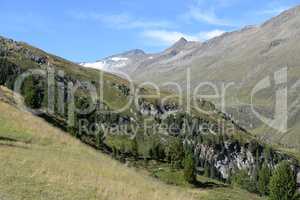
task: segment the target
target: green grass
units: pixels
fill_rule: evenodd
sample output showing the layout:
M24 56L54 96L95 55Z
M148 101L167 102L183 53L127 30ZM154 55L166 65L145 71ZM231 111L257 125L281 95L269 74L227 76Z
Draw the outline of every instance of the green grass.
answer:
M148 170L151 176L165 183L170 185L174 185L178 186L183 187L193 188L194 187L187 182L186 182L184 178L183 171L170 168L169 164L167 163L159 163L155 161L149 161L148 163L144 163L140 165L147 170Z
M26 143L29 143L32 139L32 135L29 133L28 132L22 131L14 127L14 125L10 122L5 121L3 118L3 116L0 116L0 133L2 140L13 141L18 141Z
M266 198L259 197L255 194L249 193L239 188L224 183L213 179L202 176L197 175L197 185L192 185L185 181L184 176L182 170L172 169L170 168L169 164L165 163L159 163L155 161L149 161L147 162L139 161L133 165L140 169L146 169L149 175L162 182L167 184L190 189L195 189L201 191L201 199L208 200L224 200L251 199L249 200L259 199L263 200Z

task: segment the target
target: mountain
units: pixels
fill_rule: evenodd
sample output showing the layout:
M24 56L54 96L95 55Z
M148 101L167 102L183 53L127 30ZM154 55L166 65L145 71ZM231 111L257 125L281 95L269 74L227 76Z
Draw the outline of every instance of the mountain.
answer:
M151 81L160 85L171 81L179 84L184 92L185 91L187 82L187 69L190 69L192 91L200 84L204 82L208 82L217 86L219 94L224 85L229 85L226 91L225 100L226 107L223 111L229 114L245 128L257 134L262 140L276 144L285 145L298 148L300 143L299 126L300 117L298 96L299 92L297 82L300 77L299 64L300 66L300 58L296 52L300 52L300 5L288 10L258 26L248 26L240 30L227 33L202 43L196 42L189 42L182 38L170 48L161 53L151 55L152 59L139 60L139 62L128 65L120 70L129 74L136 82ZM257 84L262 80L269 77L273 81L276 72L280 72L283 68L287 68L288 108L288 123L287 130L283 131L265 125L258 116L254 114L250 105L262 116L270 119L274 118L275 100L275 94L279 87L272 83L272 86L267 88L255 95L254 101L251 103L251 93ZM205 95L215 93L210 87L201 87L198 92ZM220 99L212 100L221 110L222 103ZM178 92L176 88L166 87L166 89L172 89L172 91Z
M114 72L122 69L128 67L128 66L138 62L147 58L147 54L143 51L138 49L134 49L136 50L131 50L123 53L111 56L95 62L81 63L79 64L83 66L83 67L92 68L109 72Z
M92 68L97 69L103 70L109 72L117 73L120 72L130 74L128 75L134 74L138 74L139 70L146 71L150 68L155 65L159 66L167 62L175 61L183 58L192 56L194 52L202 44L198 42L192 42L188 41L184 38L182 38L171 47L165 50L164 52L155 54L147 54L140 50L133 50L129 51L119 54L108 57L95 62L87 63L79 63L84 67Z

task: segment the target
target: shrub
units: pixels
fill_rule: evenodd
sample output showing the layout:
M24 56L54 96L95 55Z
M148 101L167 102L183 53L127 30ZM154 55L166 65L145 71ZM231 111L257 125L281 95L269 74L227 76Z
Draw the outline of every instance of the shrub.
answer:
M284 161L278 165L270 181L270 200L293 200L297 199L296 196L296 177L292 169L291 168L290 163L286 161Z
M271 172L269 168L265 163L259 172L258 179L258 190L261 195L268 195L269 193L269 186L271 174Z
M247 172L246 170L240 170L232 176L232 184L236 185L241 188L253 193L256 193L257 191L256 183Z
M166 151L167 157L173 168L182 168L182 163L184 159L185 154L184 151L183 145L180 139L176 139L172 141L171 140L168 146Z
M184 163L184 177L187 182L191 183L195 183L196 179L195 163L192 153L188 153L185 158Z

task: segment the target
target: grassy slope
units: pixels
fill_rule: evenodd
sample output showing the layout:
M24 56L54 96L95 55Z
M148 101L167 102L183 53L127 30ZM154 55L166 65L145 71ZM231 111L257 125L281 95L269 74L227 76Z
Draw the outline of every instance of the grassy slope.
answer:
M148 176L138 172L132 168L127 167L94 150L74 139L67 134L51 126L42 120L27 113L20 111L13 106L3 102L3 87L0 91L0 164L0 199L73 199L108 199L112 200L123 199L129 199L146 200L161 199L168 200L201 199L205 200L214 199L254 199L259 199L254 195L250 194L241 190L224 187L211 190L205 190L193 189L186 187L178 187L166 185Z

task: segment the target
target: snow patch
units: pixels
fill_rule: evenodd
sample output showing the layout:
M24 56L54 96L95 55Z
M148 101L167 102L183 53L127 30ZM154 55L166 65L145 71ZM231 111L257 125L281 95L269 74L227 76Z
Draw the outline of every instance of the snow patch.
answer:
M113 57L109 59L116 62L123 61L127 61L128 59L129 58L121 57Z
M129 59L124 57L113 57L109 58L95 62L81 63L79 64L84 67L96 69L105 71L110 72L111 72L124 67L128 65Z
M80 65L84 67L96 69L105 70L106 66L105 62L101 61L97 62L91 63L80 63Z

